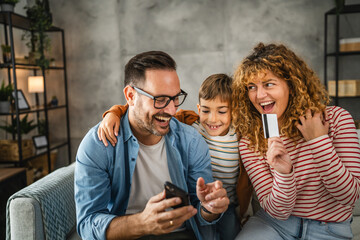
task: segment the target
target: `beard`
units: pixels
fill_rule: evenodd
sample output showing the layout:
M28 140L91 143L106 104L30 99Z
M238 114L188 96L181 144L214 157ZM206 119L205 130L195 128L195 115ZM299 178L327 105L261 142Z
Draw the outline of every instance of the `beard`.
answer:
M157 114L150 116L149 115L145 113L140 113L142 112L139 108L139 111L134 111L135 120L137 125L142 131L150 133L156 136L162 136L166 135L169 131L169 123L166 127L158 126L156 123L158 120L155 119L156 116L169 117L173 117L170 115L165 113L161 114Z

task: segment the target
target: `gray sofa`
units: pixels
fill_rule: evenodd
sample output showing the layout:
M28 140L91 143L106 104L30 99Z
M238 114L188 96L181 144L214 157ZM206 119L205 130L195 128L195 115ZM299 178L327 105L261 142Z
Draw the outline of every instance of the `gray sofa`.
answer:
M354 237L353 239L356 240L360 240L360 200L358 200L355 205L355 207L353 211L353 215L352 230Z
M76 223L74 196L74 172L75 164L58 169L45 177L16 193L9 198L7 205L7 223L6 227L7 231L7 240L41 240L46 239L50 240L61 239L72 239L70 240L80 239L75 229ZM355 240L360 240L360 200L355 205L352 227Z
M59 169L55 171L11 196L7 203L6 212L7 216L6 225L6 240L41 240L46 239L51 240L62 239L70 239L74 240L80 238L76 232L76 220L74 196L74 172L75 164L70 165Z

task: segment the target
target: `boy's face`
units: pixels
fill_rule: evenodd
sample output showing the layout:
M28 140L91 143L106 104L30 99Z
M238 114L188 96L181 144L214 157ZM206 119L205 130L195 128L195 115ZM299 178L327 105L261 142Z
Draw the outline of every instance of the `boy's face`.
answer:
M197 105L198 109L200 122L210 136L223 136L227 134L231 123L231 110L228 101L223 102L219 96L215 99L209 100L200 99L200 103Z

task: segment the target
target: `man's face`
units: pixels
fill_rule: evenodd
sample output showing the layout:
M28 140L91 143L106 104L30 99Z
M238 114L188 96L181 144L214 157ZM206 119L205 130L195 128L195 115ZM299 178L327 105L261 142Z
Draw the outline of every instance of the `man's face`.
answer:
M177 108L172 100L165 108L160 109L154 108L154 100L146 96L134 91L135 95L134 110L134 117L135 129L141 135L136 137L141 141L141 136L146 137L153 135L158 136L162 136L167 134L169 130L169 123L173 115L177 112ZM172 97L177 95L181 92L179 79L176 71L168 70L147 70L145 74L146 79L143 85L137 87L154 97L164 95Z

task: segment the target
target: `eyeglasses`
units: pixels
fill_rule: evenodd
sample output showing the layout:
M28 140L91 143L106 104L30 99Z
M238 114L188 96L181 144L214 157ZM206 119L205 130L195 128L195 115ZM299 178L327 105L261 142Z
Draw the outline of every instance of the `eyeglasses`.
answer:
M177 95L172 97L164 95L157 96L153 96L138 88L133 86L133 90L134 89L139 93L150 98L154 100L154 108L159 109L165 108L170 102L172 99L174 102L175 107L179 107L185 100L187 96L187 94L185 91L181 90L181 92Z

